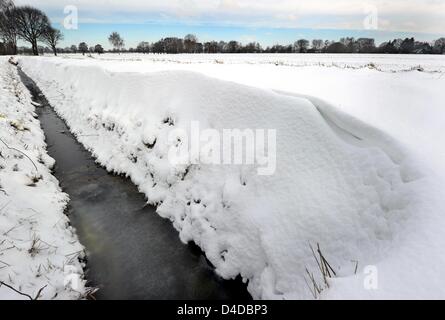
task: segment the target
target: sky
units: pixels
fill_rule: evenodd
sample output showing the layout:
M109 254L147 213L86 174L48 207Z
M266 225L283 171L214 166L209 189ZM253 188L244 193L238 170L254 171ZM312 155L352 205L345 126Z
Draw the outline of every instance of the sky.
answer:
M61 29L66 38L60 46L68 46L85 41L90 45L101 44L106 48L110 47L106 37L115 30L124 38L127 48L134 47L141 41L154 41L167 36L183 37L190 33L197 35L200 41L219 40L236 40L244 43L256 41L265 46L276 44L289 44L301 38L336 40L343 36L364 37L373 37L379 43L387 40L414 36L418 40L429 41L445 36L445 0L272 0L80 0L15 0L16 5L32 5L46 12L55 26Z

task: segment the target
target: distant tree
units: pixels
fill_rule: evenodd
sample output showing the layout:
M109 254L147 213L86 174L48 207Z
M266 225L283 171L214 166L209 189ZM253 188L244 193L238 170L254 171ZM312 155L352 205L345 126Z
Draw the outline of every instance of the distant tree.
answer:
M229 41L227 45L226 53L239 53L240 51L240 44L236 41Z
M144 41L139 43L136 49L136 51L140 53L144 53L145 54L150 52L150 46L149 42L146 42Z
M435 53L444 54L445 52L445 38L442 37L434 42L434 51Z
M289 45L285 46L277 44L271 47L266 51L269 53L290 53L294 52L295 48L295 46L293 45Z
M183 40L179 38L173 37L170 37L163 39L163 46L166 53L172 54L176 54L181 53L184 51L184 47Z
M324 48L324 44L323 40L319 39L316 39L312 40L312 49L316 52L322 52L320 51Z
M196 49L196 45L198 41L198 40L196 36L192 34L189 34L184 37L184 49L186 53L195 53Z
M358 38L356 42L356 46L357 52L362 53L371 53L375 52L376 47L375 46L375 40L371 38Z
M338 42L327 40L313 39L311 43L305 39L301 39L297 41L292 45L282 45L278 44L263 49L259 43L255 42L248 43L244 45L234 40L229 42L219 41L211 41L203 43L198 42L198 39L192 34L188 35L183 39L175 37L167 37L153 43L144 41L140 42L136 48L130 48L128 51L123 48L123 41L117 33L113 33L109 39L113 46L115 51L123 52L156 53L166 53L171 54L184 53L260 53L264 52L271 53L290 53L294 52L309 53L321 52L330 53L397 53L401 52L406 53L444 53L445 47L445 38L438 39L435 43L430 43L415 41L414 38L408 38L404 40L397 39L383 43L376 49L375 40L371 38L362 38L356 39L352 37L347 37L341 38Z
M204 48L203 43L197 42L195 46L195 53L199 54L202 53L203 53Z
M415 42L414 38L407 38L401 43L400 48L400 53L405 54L413 53L414 51Z
M104 51L103 47L99 44L97 44L94 48L94 52L99 54L99 55L104 53Z
M218 43L215 41L210 41L212 42L208 42L204 43L204 49L203 47L204 53L213 53L213 54L218 52Z
M433 53L433 47L427 42L423 42L415 41L414 43L414 47L412 53L419 54L429 54Z
M158 41L154 43L153 42L152 48L153 49L151 49L153 53L164 53L166 52L164 43L163 39Z
M331 44L335 43L335 41L325 40L324 45L323 51L327 51L326 50Z
M81 42L78 47L78 49L82 54L83 55L88 52L88 46L85 42Z
M258 53L262 52L262 50L261 45L257 42L251 42L241 48L241 52L246 53Z
M43 36L50 26L50 22L48 18L45 13L40 10L30 6L23 6L21 7L16 7L12 9L15 23L17 29L17 33L20 38L30 43L32 47L32 51L35 56L39 54L37 41L42 40Z
M122 39L119 33L115 32L114 32L109 36L108 40L115 50L119 52L124 48L125 44L124 40Z
M52 50L55 56L57 56L57 45L62 39L63 41L63 35L60 31L49 26L43 35L43 40Z
M399 48L398 50L395 45L395 41L389 41L383 43L378 47L377 52L381 53L390 54L394 54L399 52Z
M90 49L89 50L88 49L89 53L94 53L94 47L92 46L88 48Z
M217 46L218 48L217 52L219 53L223 53L227 51L227 43L224 41L219 41Z
M400 51L401 46L404 40L399 38L394 40L393 39L392 44L397 51Z
M276 44L277 45L273 45L269 50L270 53L283 53L284 51L284 47L280 45Z
M346 47L346 52L344 53L351 53L358 52L358 49L356 45L356 41L355 41L354 37L343 37L345 38L340 38L340 41L338 41Z
M75 45L73 45L70 47L70 51L73 53L77 53L78 49L79 48Z
M297 40L294 45L295 49L296 52L303 53L307 52L307 50L309 45L309 41L305 39L299 39L301 40Z
M344 44L340 42L335 42L331 44L326 48L326 53L346 53L349 51L347 46Z

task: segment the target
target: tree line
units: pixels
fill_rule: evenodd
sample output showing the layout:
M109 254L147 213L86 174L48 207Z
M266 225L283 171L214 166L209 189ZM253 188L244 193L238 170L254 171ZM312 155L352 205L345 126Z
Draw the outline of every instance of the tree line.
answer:
M193 35L187 35L184 39L173 37L164 38L154 43L144 42L139 43L136 48L130 48L128 52L149 53L167 53L171 54L184 53L389 53L412 54L445 54L445 38L441 38L431 43L418 41L413 38L397 39L382 43L377 47L373 38L358 38L348 37L342 38L338 41L315 39L311 41L304 39L299 39L292 44L284 45L277 44L263 48L258 42L252 42L244 45L237 41L211 41L202 43L198 41L197 37Z
M125 43L118 32L113 32L108 39L113 48L110 52L123 53L121 52L140 53L193 54L198 53L206 53L210 54L215 53L377 53L400 54L445 54L445 38L441 38L431 43L418 41L413 38L397 39L391 41L385 42L378 46L375 45L375 40L371 38L360 38L356 39L351 37L342 38L338 41L333 41L317 39L310 41L303 39L297 40L294 44L284 45L275 45L264 48L257 42L252 42L245 45L236 41L213 41L201 43L196 36L191 34L187 35L183 38L173 37L168 37L152 43L145 41L139 43L136 48L124 49ZM64 53L104 53L102 46L89 47L84 42L76 46L77 45L57 50ZM46 52L51 51L47 48Z
M190 53L299 53L368 53L409 54L445 54L445 38L441 38L431 43L427 42L417 41L413 38L395 39L376 46L374 38L361 38L345 37L337 41L315 39L311 41L304 39L299 39L292 44L284 45L277 44L263 48L257 41L244 44L237 41L216 41L200 42L194 34L188 34L184 38L172 37L167 37L155 42L142 41L134 48L125 49L125 41L117 32L113 32L108 39L113 48L110 52L164 53L171 54ZM30 6L15 6L12 0L0 0L0 50L0 54L30 54L37 55L51 52L55 54L60 53L96 53L100 54L106 52L100 43L90 47L84 42L64 48L59 48L58 45L63 38L61 31L52 27L49 19L43 11ZM30 44L31 48L17 48L18 38Z

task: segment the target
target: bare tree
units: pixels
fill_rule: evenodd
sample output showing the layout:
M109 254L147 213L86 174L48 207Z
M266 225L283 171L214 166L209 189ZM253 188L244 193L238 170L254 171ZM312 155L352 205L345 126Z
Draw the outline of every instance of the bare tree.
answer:
M240 49L240 44L236 41L231 41L227 43L227 46L225 51L228 53L239 53Z
M434 48L435 52L439 53L440 54L444 54L445 52L445 38L440 38L434 42Z
M324 46L324 41L320 39L313 39L312 42L312 48L315 52L319 52L323 49L325 45Z
M55 56L57 56L57 45L62 39L63 41L63 34L58 30L51 27L48 27L42 37L43 37L43 41L52 49Z
M43 39L43 36L50 26L49 20L45 13L40 10L30 6L24 6L20 7L16 7L11 11L13 11L14 19L17 29L17 33L20 38L28 42L32 45L32 51L34 55L39 55L38 48L38 41Z
M347 49L347 53L354 53L358 51L357 44L357 43L354 37L342 37L344 38L340 38L339 42L344 45Z
M184 48L186 53L195 53L196 49L196 45L198 41L197 37L196 36L192 34L189 34L185 36L184 41Z
M14 19L14 10L13 12L14 5L12 1L6 0L0 0L0 39L4 41L6 47L9 47L9 52L13 54L17 54L17 30Z
M216 41L212 41L210 42L206 42L204 45L204 53L217 53L218 51L218 43Z
M370 53L374 52L376 48L375 45L375 40L372 38L360 38L356 40L357 51L360 53Z
M113 32L109 37L108 39L110 43L114 47L115 51L116 49L119 53L125 44L119 33L115 32Z
M164 44L165 52L171 54L175 54L182 53L184 48L183 41L182 39L175 37L168 37L164 39L163 40Z
M151 43L147 42L144 41L139 43L136 49L137 52L142 53L149 53L150 51L150 44Z
M302 53L308 52L307 51L309 45L309 41L305 39L300 39L296 41L294 45L296 51Z

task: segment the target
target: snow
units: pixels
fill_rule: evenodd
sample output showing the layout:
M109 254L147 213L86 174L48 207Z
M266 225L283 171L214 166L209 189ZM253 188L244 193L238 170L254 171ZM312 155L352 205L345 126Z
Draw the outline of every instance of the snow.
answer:
M270 63L278 58L288 61L291 57L260 55L254 57L225 55L214 56L104 55L94 59L69 56L58 58L20 58L20 64L37 83L76 136L108 170L128 175L147 197L149 203L158 205L158 214L172 221L183 242L196 241L222 277L233 278L240 274L248 282L248 290L256 299L311 299L313 295L307 285L306 268L313 274L318 285L323 283L310 247L318 244L337 275L317 298L332 299L445 298L445 278L442 272L445 262L442 252L445 242L441 234L445 226L443 215L444 152L440 139L445 120L441 103L444 57L404 56L295 56L301 65ZM199 121L201 129L277 129L277 162L275 175L263 176L257 174L258 165L240 165L172 164L168 159L168 151L175 142L167 139L172 130L183 129L189 133L191 121ZM374 267L378 272L378 288L374 291L364 284L369 278L366 272ZM324 61L339 59L343 67L316 66L317 60Z
M5 285L0 285L0 299L28 299L28 297L19 294L6 286L8 285L32 298L47 299L77 299L85 295L85 283L82 279L83 267L79 260L83 255L83 249L63 212L70 198L60 190L58 182L50 173L55 161L47 153L43 134L28 91L20 81L15 67L9 64L5 58L0 58L0 213L0 279ZM67 277L78 279L76 290L66 282ZM42 288L40 296L37 295Z
M94 55L92 59L87 56L77 55L64 55L61 59L93 66L99 65L112 72L150 72L172 70L180 70L198 72L211 77L283 93L290 93L322 99L342 111L387 133L409 147L441 172L445 172L442 167L445 162L445 150L441 147L439 138L443 129L445 114L441 97L445 80L445 55L436 55L324 54L225 54L196 55L184 54L179 55L135 54L118 55L114 54ZM424 70L418 73L417 69Z
M131 62L127 66L132 66L140 65L142 62L160 66L162 68L169 64L174 65L191 65L192 68L199 68L199 65L227 65L244 66L249 65L289 67L304 67L315 66L332 67L336 69L366 69L370 68L386 72L405 72L419 69L431 73L445 72L445 59L442 55L372 54L258 54L181 54L175 55L153 54L139 54L135 53L120 55L114 54L92 55L91 57L111 66L117 66L122 62ZM84 56L77 54L65 54L61 56L66 59L91 59L88 55Z

